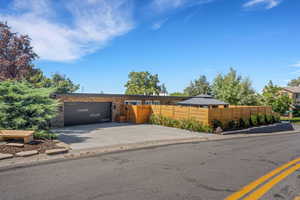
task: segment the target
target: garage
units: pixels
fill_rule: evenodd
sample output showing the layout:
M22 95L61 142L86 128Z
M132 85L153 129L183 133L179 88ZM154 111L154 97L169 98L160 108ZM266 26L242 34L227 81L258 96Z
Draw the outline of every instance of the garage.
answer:
M64 105L64 125L66 126L70 125L89 124L96 123L107 122L111 121L112 117L111 116L111 109L112 103L110 102L65 102Z

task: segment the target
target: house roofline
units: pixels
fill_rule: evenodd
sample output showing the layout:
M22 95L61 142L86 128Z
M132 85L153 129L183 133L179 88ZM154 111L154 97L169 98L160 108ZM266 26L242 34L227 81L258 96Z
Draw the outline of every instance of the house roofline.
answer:
M65 97L128 97L151 98L184 98L189 99L187 98L192 98L192 96L168 96L150 95L137 95L119 94L109 94L91 93L70 93L64 94L56 93L52 95L52 96L56 98Z

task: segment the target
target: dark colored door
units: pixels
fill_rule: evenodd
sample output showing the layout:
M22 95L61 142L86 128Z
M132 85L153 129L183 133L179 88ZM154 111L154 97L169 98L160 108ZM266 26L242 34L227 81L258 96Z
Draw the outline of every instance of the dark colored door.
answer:
M90 124L93 123L98 123L111 121L111 107L112 103L110 102L68 102L64 103L64 123L66 126L69 125Z

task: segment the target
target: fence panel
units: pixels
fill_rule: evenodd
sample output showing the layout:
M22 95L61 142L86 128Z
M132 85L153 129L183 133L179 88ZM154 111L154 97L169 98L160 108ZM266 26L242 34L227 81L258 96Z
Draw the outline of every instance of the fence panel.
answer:
M160 115L171 118L180 120L185 119L194 119L205 125L212 125L212 120L218 120L225 124L232 120L238 120L242 118L249 119L251 115L256 114L273 114L271 107L255 106L231 106L228 108L205 108L184 106L170 105L125 105L125 109L122 109L122 114L126 116L128 121L135 123L148 123L151 114Z

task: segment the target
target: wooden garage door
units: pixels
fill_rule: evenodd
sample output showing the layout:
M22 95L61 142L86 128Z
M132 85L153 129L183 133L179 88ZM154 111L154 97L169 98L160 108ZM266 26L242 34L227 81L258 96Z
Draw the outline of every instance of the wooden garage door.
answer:
M98 123L111 121L111 107L112 103L110 102L65 102L64 105L64 122L65 126L72 125Z

